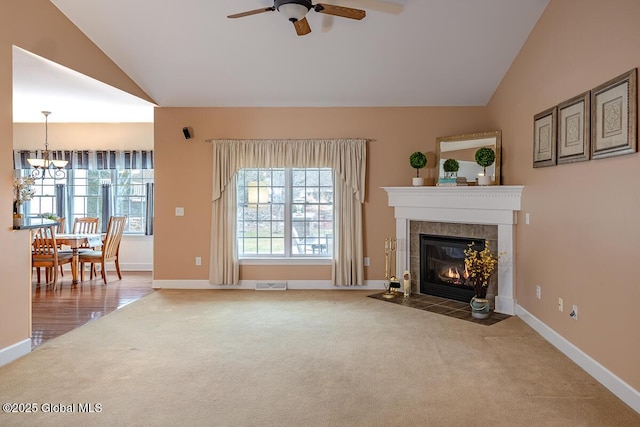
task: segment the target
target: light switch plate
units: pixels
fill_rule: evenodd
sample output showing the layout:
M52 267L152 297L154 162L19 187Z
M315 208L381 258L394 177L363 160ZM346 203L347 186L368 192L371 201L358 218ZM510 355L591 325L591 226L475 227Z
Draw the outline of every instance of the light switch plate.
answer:
M175 216L184 216L184 208L182 207L176 207L175 210Z

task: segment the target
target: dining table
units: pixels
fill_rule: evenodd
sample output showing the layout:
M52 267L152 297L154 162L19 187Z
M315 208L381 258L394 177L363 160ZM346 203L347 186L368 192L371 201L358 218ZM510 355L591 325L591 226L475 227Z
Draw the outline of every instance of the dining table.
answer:
M72 260L71 264L72 276L72 284L78 284L79 256L79 249L85 245L91 248L102 246L103 242L103 234L59 233L55 235L56 243L70 247L72 251Z

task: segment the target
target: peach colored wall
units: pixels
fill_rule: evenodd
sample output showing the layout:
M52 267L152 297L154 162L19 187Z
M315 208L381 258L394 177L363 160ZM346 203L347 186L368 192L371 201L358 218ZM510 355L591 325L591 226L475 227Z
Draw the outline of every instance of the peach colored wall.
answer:
M384 238L396 235L392 209L387 206L387 194L379 187L410 185L415 172L409 165L409 155L415 151L427 152L429 163L420 173L433 184L435 176L435 137L454 134L488 131L486 109L482 107L454 108L447 107L425 108L157 108L155 114L156 207L155 211L154 266L154 278L160 280L185 279L208 279L210 233L212 154L211 146L203 141L212 138L250 139L273 138L325 138L356 137L368 139L367 192L364 208L364 224L365 256L371 257L371 267L365 267L366 280L382 280L384 276ZM271 266L243 266L240 279L305 279L328 280L331 276L331 269L325 266L299 267ZM185 140L182 134L183 126L193 127L194 139ZM178 205L185 208L185 217L174 217L174 210ZM202 256L203 266L197 267L194 263L195 256Z
M135 95L153 102L146 94L64 16L47 0L3 1L0 19L0 202L0 283L0 350L29 338L30 319L29 256L28 233L23 231L12 232L12 189L11 185L13 137L12 92L12 46L15 45Z
M524 184L523 207L517 228L517 300L521 306L637 390L640 390L640 340L636 331L640 321L640 286L635 276L640 236L639 218L640 204L637 187L640 176L640 154L536 169L532 167L533 115L542 111L640 65L640 3L636 0L552 0L488 105L491 120L502 129L504 145L503 184ZM576 322L568 316L573 303L579 307L579 318ZM542 299L535 299L535 285L542 286ZM560 296L564 301L564 313L559 312L557 306ZM531 225L525 225L524 216L528 211Z
M153 123L48 123L48 141L50 150L97 149L123 150L127 149L153 150L154 144ZM42 149L44 145L44 134L45 130L44 123L13 123L13 149Z

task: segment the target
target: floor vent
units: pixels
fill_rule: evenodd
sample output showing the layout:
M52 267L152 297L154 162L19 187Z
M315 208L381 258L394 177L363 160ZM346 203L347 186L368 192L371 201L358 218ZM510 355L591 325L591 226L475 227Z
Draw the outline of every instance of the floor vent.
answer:
M287 282L256 282L256 286L255 289L258 290L287 290Z

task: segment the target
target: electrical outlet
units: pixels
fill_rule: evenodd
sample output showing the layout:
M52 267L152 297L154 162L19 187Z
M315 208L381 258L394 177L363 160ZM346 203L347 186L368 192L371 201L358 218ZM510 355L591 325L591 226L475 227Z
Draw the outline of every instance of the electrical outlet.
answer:
M201 257L195 257L195 264L196 266L200 266L202 265L202 261Z
M370 267L370 259L369 257L365 257L364 260L364 266L368 267L369 265Z
M558 298L558 310L561 312L563 312L563 300L562 298Z
M537 299L541 299L541 287L542 286L538 285L536 287L536 297Z
M573 305L572 308L572 312L570 313L570 317L577 321L578 317L578 310L577 305Z
M184 208L182 207L176 207L175 210L175 216L184 216Z
M525 221L526 225L529 225L530 223L530 215L531 214L527 213L525 215Z

